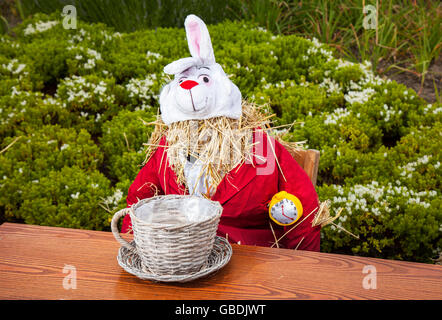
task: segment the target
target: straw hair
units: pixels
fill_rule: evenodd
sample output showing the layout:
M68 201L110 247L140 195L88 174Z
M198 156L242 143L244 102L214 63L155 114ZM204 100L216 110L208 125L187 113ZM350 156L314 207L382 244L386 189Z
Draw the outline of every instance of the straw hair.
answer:
M1 154L5 152L17 142L21 137L22 136L19 136L15 138L10 144L0 151L0 155Z
M340 208L337 213L334 217L330 216L330 207L331 203L330 200L326 200L320 204L320 207L314 218L312 222L312 227L320 226L323 227L330 224L345 232L353 237L359 240L359 236L355 235L339 225L335 224L334 221L339 218L344 208Z

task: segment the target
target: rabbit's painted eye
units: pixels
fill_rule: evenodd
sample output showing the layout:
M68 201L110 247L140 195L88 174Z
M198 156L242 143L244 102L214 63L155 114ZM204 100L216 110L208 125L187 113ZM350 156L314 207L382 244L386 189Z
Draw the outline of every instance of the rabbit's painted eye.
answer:
M208 75L204 74L202 76L201 74L198 78L199 80L205 82L203 83L209 84L210 82L210 77Z
M179 79L178 83L180 84L188 78L183 77Z

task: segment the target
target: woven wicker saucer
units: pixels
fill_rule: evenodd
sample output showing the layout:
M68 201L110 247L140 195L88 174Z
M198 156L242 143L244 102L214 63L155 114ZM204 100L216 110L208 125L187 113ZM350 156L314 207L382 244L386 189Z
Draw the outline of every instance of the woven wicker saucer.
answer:
M230 260L232 253L232 248L226 239L216 236L213 248L206 262L199 271L187 274L171 275L157 275L153 273L143 265L139 256L135 253L123 246L119 250L117 260L120 266L127 272L136 276L141 279L162 282L188 282L208 275L223 268Z

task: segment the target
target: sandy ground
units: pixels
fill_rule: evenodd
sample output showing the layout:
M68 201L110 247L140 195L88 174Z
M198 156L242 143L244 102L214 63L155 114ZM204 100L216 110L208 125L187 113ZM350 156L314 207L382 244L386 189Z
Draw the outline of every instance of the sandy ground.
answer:
M416 73L404 71L400 72L396 69L391 69L383 74L393 80L399 83L403 84L417 92L419 96L423 98L430 103L433 103L437 101L436 90L440 96L442 92L442 58L440 55L437 60L432 62L425 76L424 82L422 85L422 78L418 75ZM388 67L385 64L380 66L381 70Z

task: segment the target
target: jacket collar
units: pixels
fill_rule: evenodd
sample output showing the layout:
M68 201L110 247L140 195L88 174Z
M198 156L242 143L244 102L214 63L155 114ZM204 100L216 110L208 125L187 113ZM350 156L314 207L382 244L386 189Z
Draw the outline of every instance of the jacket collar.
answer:
M224 204L231 199L234 195L238 193L253 180L256 176L256 171L254 167L250 164L242 163L228 173L224 177L218 186L215 193L211 199L219 202L223 205Z

